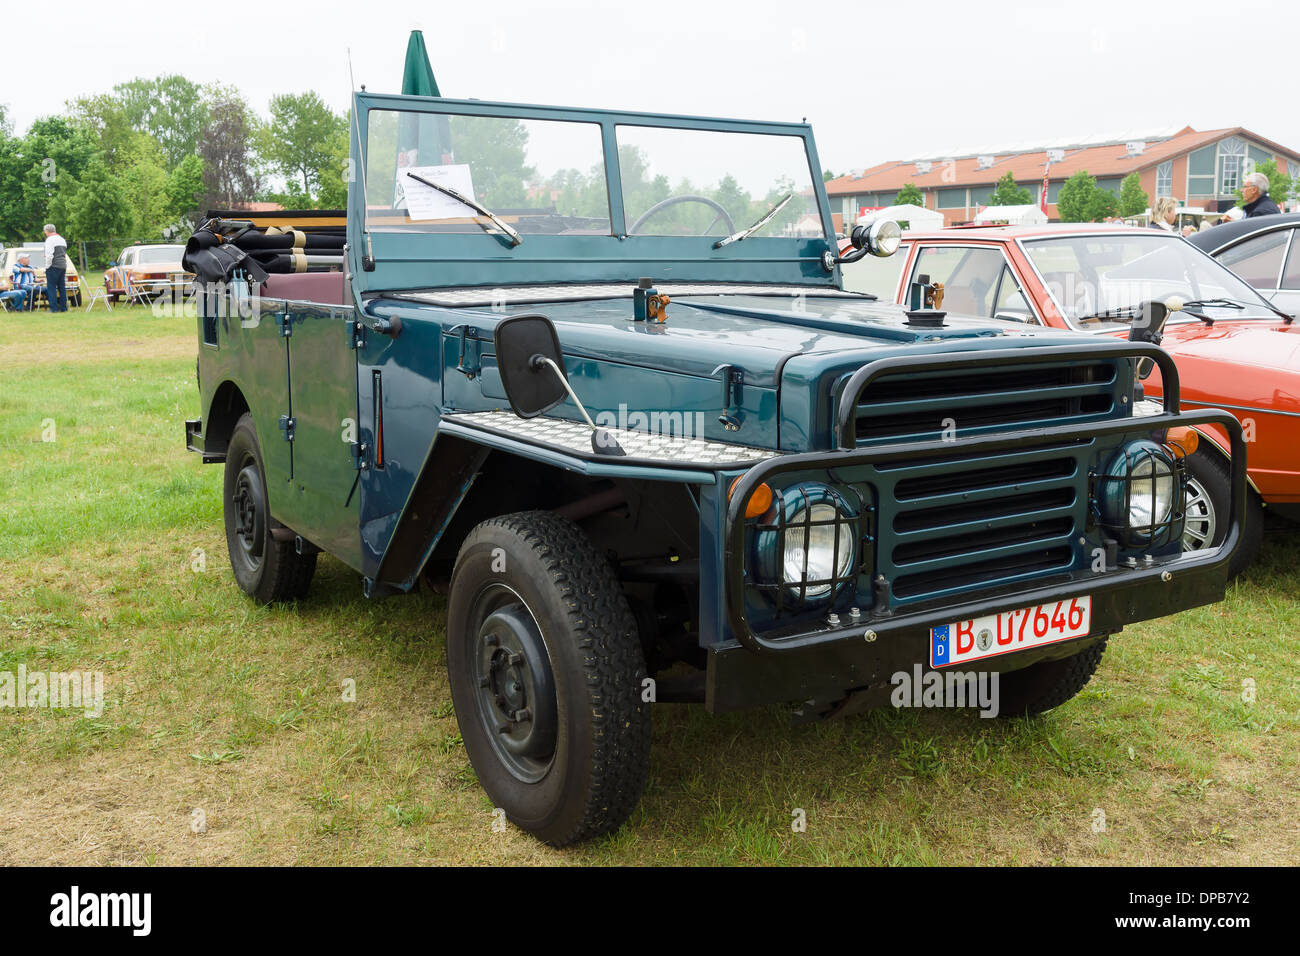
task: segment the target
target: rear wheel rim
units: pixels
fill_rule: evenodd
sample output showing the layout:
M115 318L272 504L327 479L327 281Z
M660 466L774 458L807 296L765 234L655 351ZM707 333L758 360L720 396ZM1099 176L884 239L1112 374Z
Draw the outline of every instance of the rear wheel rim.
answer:
M240 554L250 570L258 571L264 558L265 546L265 518L263 511L260 476L255 462L250 461L238 472L232 497L232 510L234 517L234 531Z
M470 642L471 677L476 716L499 763L515 778L530 785L543 779L554 764L558 734L558 707L551 662L535 617L518 593L505 584L493 583L482 589L473 601L467 634Z
M1206 487L1194 477L1188 476L1186 483L1185 521L1182 541L1183 551L1195 551L1209 547L1213 544L1217 528L1216 511L1213 501Z

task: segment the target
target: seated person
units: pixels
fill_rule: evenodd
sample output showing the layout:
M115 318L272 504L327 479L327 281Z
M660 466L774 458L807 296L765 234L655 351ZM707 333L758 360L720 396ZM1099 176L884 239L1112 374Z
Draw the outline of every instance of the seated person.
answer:
M44 286L36 286L35 281L35 271L30 265L30 257L26 255L20 255L12 271L12 289L0 295L0 299L8 301L21 311L30 310L34 302L35 294L44 292Z

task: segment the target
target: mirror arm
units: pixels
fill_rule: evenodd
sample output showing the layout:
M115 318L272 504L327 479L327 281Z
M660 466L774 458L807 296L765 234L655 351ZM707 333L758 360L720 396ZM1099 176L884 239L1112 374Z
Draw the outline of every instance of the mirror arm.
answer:
M590 417L583 404L569 383L565 374L554 361L543 355L538 354L533 356L530 363L534 369L543 366L549 367L554 373L566 391L577 407L586 422L594 431L597 427Z

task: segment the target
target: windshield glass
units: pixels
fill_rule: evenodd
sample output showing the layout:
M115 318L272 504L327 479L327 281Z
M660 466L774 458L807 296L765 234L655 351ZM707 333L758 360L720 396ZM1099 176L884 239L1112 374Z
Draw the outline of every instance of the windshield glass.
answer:
M610 235L610 222L600 126L592 123L371 110L369 114L366 172L367 225L372 229L456 233L475 233L494 228L490 220L456 199L405 175L410 171L479 203L523 234Z
M163 263L180 262L185 247L178 245L168 245L140 248L136 262L143 263Z
M1130 317L1098 317L1098 313L1134 307L1147 300L1179 295L1186 302L1217 299L1235 300L1243 309L1220 303L1194 307L1198 311L1221 318L1277 318L1250 286L1178 236L1134 229L1131 233L1025 240L1022 245L1066 319L1074 326L1092 331L1130 327ZM1169 322L1196 321L1193 317L1174 314Z
M617 129L618 155L629 235L726 237L751 227L789 194L793 197L767 224L753 233L753 239L824 235L804 139L799 136L620 125Z
M21 256L27 256L31 260L27 264L34 269L43 269L45 264L44 252L43 248L24 248L12 257L12 265L17 265Z

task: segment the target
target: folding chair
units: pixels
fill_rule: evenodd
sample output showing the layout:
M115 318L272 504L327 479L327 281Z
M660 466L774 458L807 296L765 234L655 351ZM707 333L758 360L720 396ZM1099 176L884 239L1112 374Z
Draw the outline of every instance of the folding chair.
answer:
M98 291L93 294L85 306L84 311L90 311L96 301L103 301L108 311L112 312L112 303L107 292L107 286L101 286Z
M129 270L123 270L124 275L125 297L128 304L133 303L143 305L153 304L154 292L152 286L133 281L132 275Z

